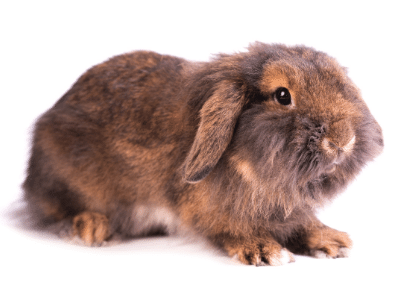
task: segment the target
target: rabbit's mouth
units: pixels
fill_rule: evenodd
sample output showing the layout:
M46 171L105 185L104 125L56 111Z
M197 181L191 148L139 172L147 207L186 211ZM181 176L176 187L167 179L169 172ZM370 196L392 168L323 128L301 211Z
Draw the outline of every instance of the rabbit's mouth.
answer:
M333 164L333 165L329 167L326 171L326 174L330 174L334 172L335 172L336 168L336 164Z
M330 174L334 173L337 169L338 166L340 165L341 161L336 160L330 164L326 167L326 169L324 173L326 174Z

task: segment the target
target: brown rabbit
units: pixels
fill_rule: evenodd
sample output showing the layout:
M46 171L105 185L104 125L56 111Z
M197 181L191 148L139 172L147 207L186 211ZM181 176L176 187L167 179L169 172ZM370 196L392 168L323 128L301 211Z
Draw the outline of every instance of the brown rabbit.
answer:
M366 163L378 155L383 147L382 132L360 95L359 91L336 61L325 54L303 46L292 47L254 43L248 48L248 52L229 55L221 54L210 62L196 63L170 56L140 51L117 56L88 70L56 104L38 120L34 132L32 152L25 184L25 199L29 209L44 226L59 224L72 236L77 236L88 245L99 245L114 236L133 237L163 232L171 233L184 228L202 234L244 263L256 265L279 265L293 261L292 252L309 254L318 257L345 257L352 243L348 235L325 226L315 216L316 210L332 199L350 183Z

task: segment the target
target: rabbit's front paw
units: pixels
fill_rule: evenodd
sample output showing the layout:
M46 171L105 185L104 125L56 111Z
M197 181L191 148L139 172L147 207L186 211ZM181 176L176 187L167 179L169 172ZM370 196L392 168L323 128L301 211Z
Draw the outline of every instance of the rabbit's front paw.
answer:
M338 231L329 227L325 226L326 227L314 229L308 232L307 241L307 245L310 251L310 255L317 258L337 258L348 257L352 246L352 241L347 233Z
M283 247L275 241L271 239L268 239L264 241L251 242L235 241L225 244L225 248L230 256L238 258L242 263L251 265L260 266L267 265L276 266L280 266L295 261L293 254L290 251Z

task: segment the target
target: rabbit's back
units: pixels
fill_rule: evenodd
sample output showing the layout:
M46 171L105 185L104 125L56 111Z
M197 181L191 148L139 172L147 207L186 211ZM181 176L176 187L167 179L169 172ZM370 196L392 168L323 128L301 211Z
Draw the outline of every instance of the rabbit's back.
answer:
M35 128L31 159L29 165L27 178L24 184L26 201L39 213L42 220L55 221L64 219L86 210L95 211L106 215L115 214L121 215L121 211L131 210L133 204L142 204L170 202L165 195L174 195L174 187L165 183L174 177L181 154L177 149L185 149L184 145L178 145L181 140L183 124L184 108L178 96L182 73L183 60L150 52L139 51L115 57L88 70L56 104L38 120ZM164 190L168 185L169 191Z

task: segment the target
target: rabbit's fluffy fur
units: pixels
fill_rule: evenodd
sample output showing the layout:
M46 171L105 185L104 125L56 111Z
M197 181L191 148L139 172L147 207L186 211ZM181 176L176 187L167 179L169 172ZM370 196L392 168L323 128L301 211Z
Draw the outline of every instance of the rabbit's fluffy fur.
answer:
M197 63L174 57L145 51L139 51L117 56L88 70L52 108L39 118L35 127L27 177L24 184L25 200L31 213L45 226L63 224L70 236L76 236L89 245L99 245L115 236L132 237L164 232L169 234L184 227L202 235L244 263L258 265L279 265L293 260L292 252L329 257L345 257L352 243L347 234L325 226L315 216L316 210L342 192L367 162L379 154L383 147L382 132L345 70L332 57L304 46L292 47L254 43L243 53L218 55L211 62Z

